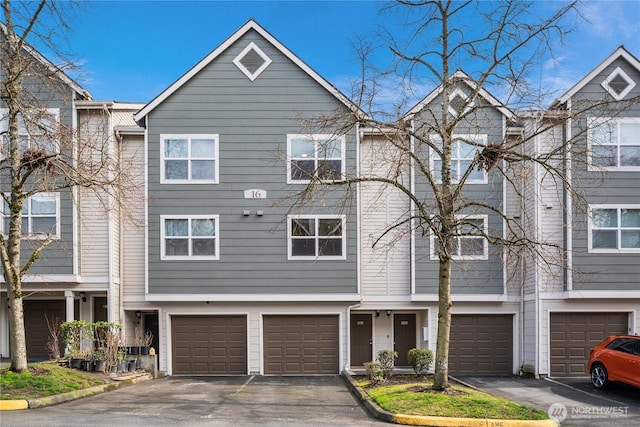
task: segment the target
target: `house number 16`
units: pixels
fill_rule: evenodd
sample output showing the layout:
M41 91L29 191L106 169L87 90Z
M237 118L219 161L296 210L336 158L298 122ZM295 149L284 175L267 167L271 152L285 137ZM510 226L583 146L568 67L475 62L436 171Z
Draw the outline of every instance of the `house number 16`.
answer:
M249 189L244 191L244 198L247 199L265 199L267 196L267 192L266 190L258 189Z

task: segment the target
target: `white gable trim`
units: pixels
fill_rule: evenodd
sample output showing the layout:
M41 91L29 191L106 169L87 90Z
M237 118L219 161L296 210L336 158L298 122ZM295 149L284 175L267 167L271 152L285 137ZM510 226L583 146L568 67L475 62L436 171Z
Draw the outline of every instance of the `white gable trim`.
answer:
M360 109L354 104L335 87L317 73L301 60L257 23L251 19L203 59L194 66L185 74L155 98L134 116L135 121L140 121L155 108L220 55L250 30L254 30L280 51L284 55L298 66L324 88L332 94L349 109L353 111L360 111Z
M48 69L64 83L74 90L77 93L83 97L88 99L92 99L91 94L72 79L67 74L37 51L37 50L25 42L23 45L23 49ZM7 26L2 22L0 22L0 30L6 37L7 31Z
M637 70L640 71L640 61L627 51L624 46L620 46L608 57L564 94L557 101L552 104L556 105L565 103L613 62L620 57L625 59L629 64Z
M463 80L473 91L477 91L478 95L487 101L509 119L512 119L516 117L515 113L508 108L486 90L483 88L479 88L476 82L468 75L461 70L457 70L452 76L452 78L457 78ZM414 115L420 112L438 96L443 91L443 86L441 84L408 112L405 115L405 117Z

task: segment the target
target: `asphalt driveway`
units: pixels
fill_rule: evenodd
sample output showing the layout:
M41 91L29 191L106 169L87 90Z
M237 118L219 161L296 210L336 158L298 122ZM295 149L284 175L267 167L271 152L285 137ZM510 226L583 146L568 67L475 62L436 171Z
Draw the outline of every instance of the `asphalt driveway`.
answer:
M458 378L466 383L495 395L501 396L524 405L541 409L556 417L561 426L572 426L609 427L613 425L621 427L635 427L640 426L640 390L623 384L613 385L608 390L595 390L591 385L588 378L572 378L540 379L513 377L493 377L463 376Z
M296 377L169 377L151 381L146 381L99 395L44 408L4 412L0 414L1 427L26 426L141 426L160 425L205 426L282 426L291 425L322 426L329 425L352 426L370 426L387 424L371 417L349 392L342 378L338 376Z

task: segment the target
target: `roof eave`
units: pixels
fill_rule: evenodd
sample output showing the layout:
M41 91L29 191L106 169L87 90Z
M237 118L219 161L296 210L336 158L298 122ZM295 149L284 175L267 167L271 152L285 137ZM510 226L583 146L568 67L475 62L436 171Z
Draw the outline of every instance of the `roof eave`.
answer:
M193 77L251 29L257 32L297 65L323 87L333 95L344 105L352 111L365 116L364 112L347 97L343 94L334 86L316 72L288 49L254 20L250 19L216 48L196 64L171 85L157 96L134 116L135 122L140 122L154 109L178 89Z
M621 57L628 61L636 70L640 71L640 60L633 55L622 45L621 45L610 55L590 72L574 85L563 95L552 103L551 108L555 108L566 103L570 99L587 84L597 76L600 72L614 61L620 57Z

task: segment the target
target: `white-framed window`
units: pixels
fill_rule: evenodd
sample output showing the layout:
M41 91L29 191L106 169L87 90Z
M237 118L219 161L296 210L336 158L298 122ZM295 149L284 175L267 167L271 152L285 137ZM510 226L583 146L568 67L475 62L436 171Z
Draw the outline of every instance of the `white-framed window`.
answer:
M160 219L161 241L161 260L219 260L219 215L162 215Z
M591 205L589 209L589 216L588 221L589 227L588 242L589 252L598 253L623 253L627 252L640 253L640 205Z
M601 84L601 85L615 100L623 100L636 85L636 84L633 80L624 70L617 66Z
M588 131L587 135L589 159L590 170L612 169L619 170L640 170L640 118L590 118L588 122Z
M26 199L23 205L22 214L22 229L23 237L34 239L43 239L50 235L56 239L60 239L60 193L54 192L47 192L34 195ZM3 200L2 207L2 233L6 234L9 230L10 212L9 205Z
M344 178L345 158L345 136L337 137L333 135L325 134L304 135L296 134L288 134L287 139L287 183L308 183L314 177L327 181L338 180Z
M488 260L488 242L484 236L487 234L488 220L488 215L462 215L456 217L458 224L456 235L453 238L451 250L452 259L457 260ZM432 231L430 238L430 260L438 260L439 246L439 242Z
M458 134L453 136L451 160L451 171L453 183L458 183L462 178L471 165L476 155L487 143L487 134L471 135ZM442 167L442 162L440 157L435 150L431 149L430 161L432 174L437 182L441 182L442 177L441 173ZM465 183L472 184L484 184L488 183L487 174L485 170L478 170L476 166L470 173ZM431 135L431 141L439 147L442 147L442 141L440 137L436 135Z
M288 259L293 259L316 260L316 259L327 260L346 259L345 215L298 215L288 217Z
M20 144L20 153L22 154L28 150L43 150L48 153L55 154L60 153L60 147L57 137L59 132L60 110L56 108L39 110L31 110L27 113L28 117L26 121L22 113L18 117L18 128ZM0 109L0 134L2 134L2 143L0 147L0 160L4 159L8 154L8 109Z
M250 42L233 61L234 64L253 82L272 62L272 61L254 42Z
M191 184L218 184L218 174L219 162L218 158L219 144L219 134L192 134L170 135L164 134L160 136L161 156L160 170L161 176L160 183Z

